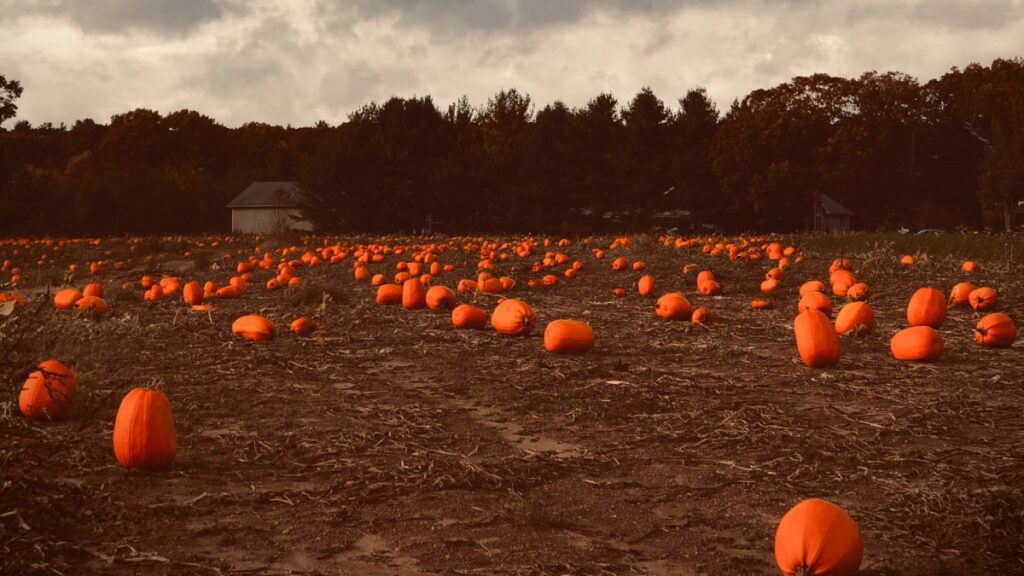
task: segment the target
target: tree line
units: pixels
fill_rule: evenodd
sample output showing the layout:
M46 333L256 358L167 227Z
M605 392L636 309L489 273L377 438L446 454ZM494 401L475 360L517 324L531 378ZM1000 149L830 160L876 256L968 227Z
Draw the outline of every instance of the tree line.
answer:
M231 221L225 205L253 180L298 180L308 192L303 213L324 231L413 232L425 227L456 232L594 230L602 226L628 230L649 229L659 212L685 210L692 216L681 224L725 230L791 231L806 228L817 196L825 193L856 212L855 226L862 229L984 227L1009 228L1018 202L1024 201L1024 59L1016 58L958 68L924 84L906 74L866 72L855 79L815 74L749 93L722 113L701 87L668 104L646 87L624 103L604 92L577 109L556 101L540 108L528 95L514 89L502 90L477 107L464 98L440 108L429 95L365 104L337 126L321 121L311 127L284 127L252 122L231 129L194 110L164 114L142 108L113 116L107 125L84 118L70 127L18 122L8 131L1 124L15 116L20 84L0 78L0 235L82 235L226 231Z

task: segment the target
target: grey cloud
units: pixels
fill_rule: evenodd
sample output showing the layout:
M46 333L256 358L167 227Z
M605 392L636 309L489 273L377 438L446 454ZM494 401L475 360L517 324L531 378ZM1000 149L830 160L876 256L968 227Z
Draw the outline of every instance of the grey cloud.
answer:
M531 32L579 22L591 15L602 13L625 15L650 15L668 14L689 4L708 4L712 0L693 0L683 3L666 0L359 0L354 2L342 0L321 0L319 7L337 17L337 24L376 18L395 18L400 25L424 28L439 36L503 31L510 32Z
M928 2L922 2L914 7L913 16L918 19L941 24L955 28L975 28L979 29L1000 28L1009 20L1021 18L1024 11L1024 2L1012 0L977 0L973 1L957 0L932 0Z
M0 15L0 19L15 18L22 16L41 15L65 19L87 33L116 34L132 31L142 31L166 35L184 35L203 23L219 20L228 12L236 13L244 11L246 7L236 0L53 0L18 1L11 0L0 5L5 16Z

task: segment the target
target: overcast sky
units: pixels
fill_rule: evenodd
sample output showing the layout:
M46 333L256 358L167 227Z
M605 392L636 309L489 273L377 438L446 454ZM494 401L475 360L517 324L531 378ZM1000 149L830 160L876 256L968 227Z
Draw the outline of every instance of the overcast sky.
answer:
M393 96L432 95L441 108L465 93L476 106L500 89L514 87L531 95L538 107L558 99L577 107L602 91L611 91L623 104L646 84L671 106L692 87L705 86L723 112L732 99L813 71L852 77L868 70L900 70L924 81L973 62L987 64L997 57L1024 56L1024 0L683 0L253 0L0 0L0 74L23 82L18 119L58 123L88 117L106 123L112 114L144 106L165 113L184 108L196 109L231 127L251 120L307 126L321 119L336 125L361 104Z

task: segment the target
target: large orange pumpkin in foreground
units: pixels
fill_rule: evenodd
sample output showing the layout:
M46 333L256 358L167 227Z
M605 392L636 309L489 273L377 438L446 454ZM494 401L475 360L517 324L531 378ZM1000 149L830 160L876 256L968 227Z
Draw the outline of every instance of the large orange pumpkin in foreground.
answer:
M245 315L235 320L232 325L232 333L253 341L262 341L272 338L275 332L275 327L272 321L264 317L256 315Z
M116 458L123 467L154 471L165 469L173 462L176 453L177 441L171 407L168 398L161 392L138 387L130 391L121 402L115 421L113 433L113 445Z
M775 538L775 555L778 566L786 576L851 576L859 570L863 555L863 540L856 522L840 507L822 499L812 498L798 503L783 516L777 528Z
M798 352L804 363L810 367L821 367L830 366L838 363L841 353L841 345L836 330L827 316L819 310L813 308L809 308L802 311L794 321L794 330Z
M589 325L581 321L573 320L554 320L548 324L544 332L544 347L548 352L559 353L584 353L593 348L595 340L594 332Z
M35 419L52 420L59 418L75 390L77 382L77 378L73 372L59 361L51 359L40 363L37 370L33 371L25 382L19 396L19 408L24 416Z
M891 352L896 360L911 361L924 361L935 360L941 356L944 345L941 335L934 329L929 326L915 326L899 331L891 340Z
M516 299L508 299L500 302L491 315L492 326L500 333L506 335L525 335L530 333L536 325L536 317L530 306L524 302Z
M907 309L907 317L909 326L913 327L920 326L929 326L933 328L940 328L946 318L947 302L945 297L939 290L928 287L924 287L917 290L910 299Z

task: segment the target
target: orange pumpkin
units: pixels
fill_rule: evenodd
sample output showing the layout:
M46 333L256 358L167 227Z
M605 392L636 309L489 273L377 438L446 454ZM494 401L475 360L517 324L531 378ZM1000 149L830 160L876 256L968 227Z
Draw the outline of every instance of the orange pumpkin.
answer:
M709 309L705 307L697 307L693 312L691 318L691 323L699 325L704 325L711 321L712 316Z
M924 287L917 290L909 301L907 309L907 317L909 326L928 326L939 329L945 320L947 305L945 297L938 289Z
M979 271L980 269L979 265L973 261L967 260L961 265L961 270L966 273L974 273Z
M101 298L93 296L86 296L76 301L75 306L78 311L86 313L96 318L106 315L108 311L108 306L105 301Z
M162 392L140 388L132 389L122 400L115 419L113 434L114 453L119 463L126 468L135 468L150 471L160 471L170 466L176 456L177 440L172 411L168 398Z
M716 281L713 280L698 284L698 293L704 296L713 296L721 293L721 285Z
M527 335L534 329L536 322L536 317L529 305L522 301L514 299L506 299L498 304L491 316L491 324L500 334L509 335Z
M655 288L655 281L653 276L648 274L640 278L637 284L638 291L641 297L646 297L653 295Z
M426 306L426 291L422 282L414 278L410 278L405 280L402 286L402 307L408 310L422 308Z
M626 296L626 291L622 288L614 288L612 292L614 297L618 298L622 298Z
M997 300L997 294L994 289L987 287L982 287L974 290L969 294L968 300L971 307L977 311L986 311L995 307Z
M254 341L262 341L271 339L275 332L275 327L272 321L264 317L256 315L244 315L234 321L231 328L233 334L239 335L246 339Z
M807 295L807 293L816 292L825 293L826 287L823 282L816 280L811 280L802 284L799 290L799 295L801 298Z
M103 289L102 284L98 283L91 283L87 284L82 293L84 297L95 296L93 297L103 298Z
M192 306L201 305L204 299L202 287L200 285L198 281L191 281L186 283L182 290L182 297L185 304Z
M613 269L617 271L626 270L629 266L628 260L624 257L618 257L613 261L612 265Z
M395 284L383 284L378 287L376 298L376 303L380 305L388 305L401 304L403 300L403 286Z
M944 344L940 334L930 326L914 326L900 331L893 337L890 344L891 352L895 359L903 361L928 361L937 359L941 356Z
M19 396L19 408L22 414L29 418L45 420L53 420L59 418L74 392L77 384L77 377L73 372L59 361L51 359L39 364L26 380Z
M861 301L865 300L869 297L870 293L869 285L863 282L858 282L849 287L849 288L846 292L846 297L853 301Z
M775 538L775 556L777 564L786 576L853 576L859 569L863 554L863 541L857 524L846 512L836 505L822 499L808 499L797 504L784 515L777 528Z
M433 286L426 291L425 299L427 307L432 310L445 309L451 309L455 307L456 303L456 295L451 289L444 286Z
M835 326L836 332L840 334L852 334L856 336L870 333L874 325L874 313L872 308L867 302L852 302L845 305L839 312L836 317Z
M969 296L976 288L972 283L965 282L955 284L951 291L949 299L949 304L952 305L960 306L969 304Z
M771 293L778 289L780 284L779 280L773 278L769 278L761 282L760 287L760 291L763 293Z
M689 320L692 316L692 306L685 296L678 292L673 292L662 295L657 301L655 308L656 315L666 320Z
M554 320L548 324L544 332L544 347L548 352L557 353L584 353L593 348L595 340L594 332L589 325L581 321L573 320Z
M1012 319L1004 313L993 313L985 316L978 322L974 330L974 335L976 342L985 346L1001 348L1009 347L1013 344L1017 337L1018 331Z
M763 310L772 308L772 304L769 300L761 299L756 299L751 302L751 307L754 309Z
M295 333L301 335L307 335L317 330L318 330L318 325L313 321L305 317L300 317L292 322L290 325L290 329Z
M839 362L841 351L841 345L835 328L825 314L814 308L806 308L798 315L794 322L794 330L798 352L804 363L810 367L822 367L834 365Z
M451 316L454 327L458 329L483 329L486 325L487 319L487 315L485 311L477 307L467 304L463 304L453 308Z
M801 298L798 304L798 313L808 309L814 309L823 313L826 317L830 317L832 312L832 304L829 298L824 293L812 291Z
M79 290L72 288L59 290L55 295L54 300L55 307L58 309L71 309L79 299L83 298L84 296Z

